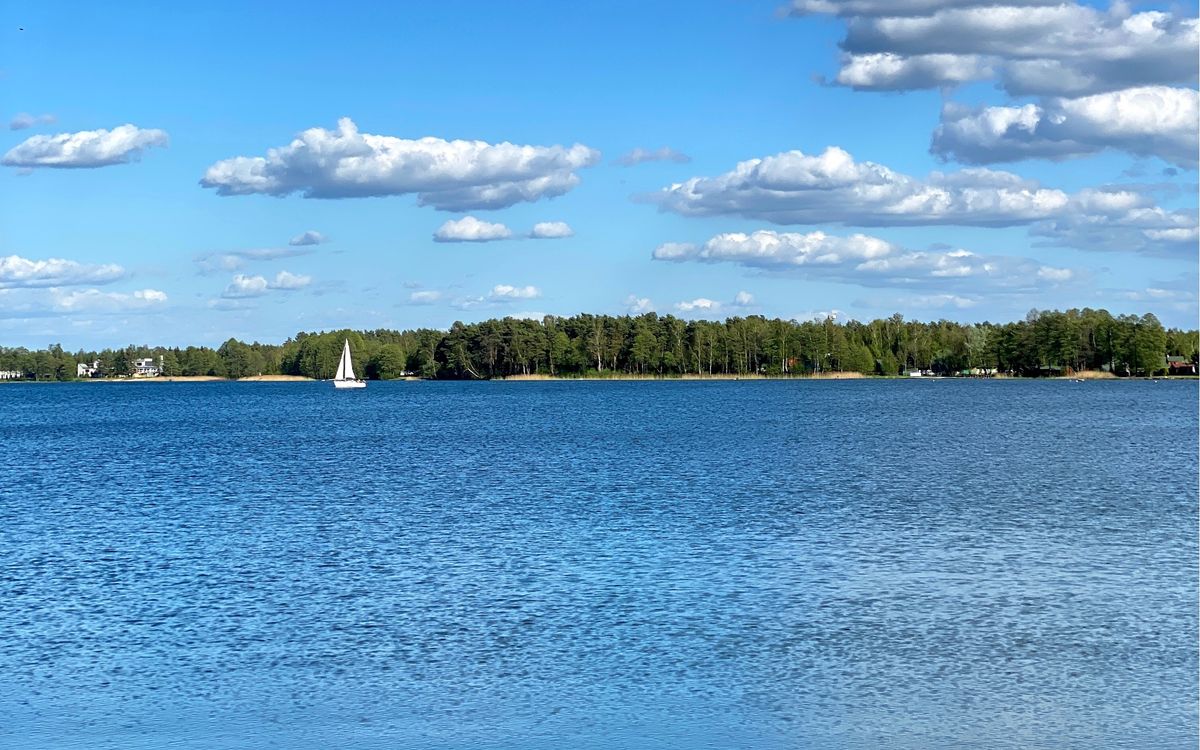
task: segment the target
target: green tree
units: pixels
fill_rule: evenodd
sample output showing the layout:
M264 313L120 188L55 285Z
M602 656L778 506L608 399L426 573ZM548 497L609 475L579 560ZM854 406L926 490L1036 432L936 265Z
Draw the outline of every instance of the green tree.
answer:
M259 374L261 367L261 358L256 362L255 354L249 346L235 339L231 338L224 343L217 351L227 377L236 379Z
M368 362L366 373L368 378L386 380L404 377L407 358L405 352L398 344L383 344L374 354Z

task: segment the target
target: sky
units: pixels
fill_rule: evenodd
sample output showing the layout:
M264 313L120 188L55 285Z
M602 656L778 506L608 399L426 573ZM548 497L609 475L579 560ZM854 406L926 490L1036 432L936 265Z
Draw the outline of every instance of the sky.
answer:
M1195 2L1083 4L1030 0L730 0L635 2L237 3L52 3L15 1L0 14L0 345L78 349L134 344L215 345L231 337L277 343L302 330L434 327L495 317L647 312L716 319L737 315L868 320L897 313L916 320L1017 321L1033 309L1103 307L1115 313L1154 312L1167 326L1197 326L1197 10Z

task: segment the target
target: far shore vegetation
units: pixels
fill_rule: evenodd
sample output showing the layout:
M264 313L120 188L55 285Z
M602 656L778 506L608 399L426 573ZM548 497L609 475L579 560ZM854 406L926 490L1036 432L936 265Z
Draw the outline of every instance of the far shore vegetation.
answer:
M729 318L724 321L684 320L668 315L610 316L585 314L536 320L508 318L453 325L448 329L303 332L281 344L245 343L232 338L217 348L140 346L69 353L56 344L42 350L0 347L0 377L40 381L130 378L141 372L161 378L328 379L335 373L344 338L350 341L356 371L371 379L425 378L429 379L652 378L831 377L924 375L1129 377L1196 373L1200 336L1196 330L1165 329L1153 314L1114 316L1104 310L1076 310L1031 312L1022 322L965 324L949 321L922 322L905 320L899 315L869 322L824 320L801 322L755 316Z

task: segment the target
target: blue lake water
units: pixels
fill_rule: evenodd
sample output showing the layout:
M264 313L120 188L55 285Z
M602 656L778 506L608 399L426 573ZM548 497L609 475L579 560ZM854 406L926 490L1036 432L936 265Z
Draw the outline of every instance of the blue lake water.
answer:
M362 392L335 392L329 383L0 385L0 748L46 748L389 748L506 750L564 748L1195 748L1197 741L1197 387L1195 382L936 381L744 382L373 383Z

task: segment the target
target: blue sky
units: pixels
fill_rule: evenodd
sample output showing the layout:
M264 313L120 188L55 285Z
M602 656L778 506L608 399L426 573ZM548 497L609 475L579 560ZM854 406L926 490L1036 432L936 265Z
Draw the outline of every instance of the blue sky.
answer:
M970 321L1019 319L1031 308L1088 306L1159 315L1167 325L1196 326L1196 4L1048 5L1040 0L896 0L711 1L648 3L364 3L336 10L324 3L59 5L15 2L0 9L0 153L0 345L95 347L133 343L216 344L229 337L278 342L300 330L432 326L509 315L656 310L685 317L737 315L950 318ZM538 223L556 224L545 232L569 237L528 238ZM289 245L311 230L315 244Z

